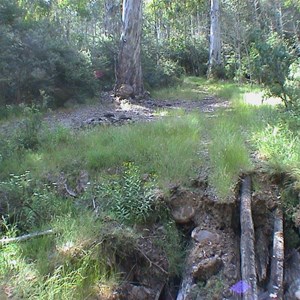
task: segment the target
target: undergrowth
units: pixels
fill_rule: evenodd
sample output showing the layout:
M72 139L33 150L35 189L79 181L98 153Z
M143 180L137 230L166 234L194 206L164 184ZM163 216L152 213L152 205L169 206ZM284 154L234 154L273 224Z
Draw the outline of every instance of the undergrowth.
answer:
M13 298L48 299L82 299L95 296L104 297L123 279L118 264L140 250L137 242L142 234L141 228L159 223L163 233L154 242L167 256L170 276L178 276L182 270L184 252L183 241L165 204L156 200L156 187L167 188L170 183L187 184L201 166L209 166L209 182L222 201L232 193L239 177L258 168L272 175L286 173L293 190L300 191L300 177L299 136L296 130L299 121L297 116L290 117L288 113L282 114L276 108L266 105L255 106L247 104L245 95L250 92L254 95L257 88L225 82L208 82L191 76L178 87L158 91L154 94L157 98L201 100L211 94L232 101L231 108L223 113L216 111L207 118L198 113L186 114L182 111L170 114L161 121L128 125L120 127L100 127L74 132L61 126L51 130L42 120L40 112L34 109L28 109L21 124L8 134L2 132L0 142L0 199L2 219L0 223L0 237L9 237L37 230L52 228L56 234L20 243L0 245L0 288ZM73 198L60 194L57 187L59 175L64 174L69 178L63 187L76 187L78 174L83 169L91 176L84 189ZM292 221L295 213L294 203L286 197L284 206ZM201 158L199 153L205 153L208 157Z
M144 172L156 174L159 182L163 184L175 181L186 181L193 173L195 164L200 161L196 154L199 145L201 119L198 115L192 114L178 118L171 117L167 120L150 123L135 124L130 126L96 128L88 131L73 133L65 129L59 128L49 134L49 130L42 130L38 136L37 148L18 151L19 147L11 146L12 152L5 154L6 143L0 148L0 153L4 152L2 161L0 176L6 177L11 173L17 174L29 170L37 176L42 176L46 173L63 171L70 174L73 170L87 169L91 174L96 174L109 168L116 168L126 162L131 161L137 163ZM13 144L18 143L13 140Z
M247 148L244 137L238 125L233 123L231 118L226 116L220 116L215 122L211 122L210 139L209 150L210 160L211 176L209 177L211 186L215 187L218 195L222 198L224 198L232 193L238 180L240 175L249 172L253 167L250 158L249 151Z

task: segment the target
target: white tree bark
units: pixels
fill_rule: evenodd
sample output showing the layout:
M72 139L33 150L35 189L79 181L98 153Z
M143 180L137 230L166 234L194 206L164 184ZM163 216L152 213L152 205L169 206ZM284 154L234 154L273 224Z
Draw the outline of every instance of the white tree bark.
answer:
M209 65L208 76L210 77L214 76L214 71L220 66L221 66L222 61L221 60L221 45L220 24L220 13L219 0L211 0L211 10L210 17L211 21L210 30L210 42L209 61Z
M131 88L132 90L131 96L143 95L144 90L142 78L141 57L141 43L142 21L142 0L123 0L122 27L120 46L116 78L117 77L115 89L117 95L124 85L130 88L126 88L127 93Z

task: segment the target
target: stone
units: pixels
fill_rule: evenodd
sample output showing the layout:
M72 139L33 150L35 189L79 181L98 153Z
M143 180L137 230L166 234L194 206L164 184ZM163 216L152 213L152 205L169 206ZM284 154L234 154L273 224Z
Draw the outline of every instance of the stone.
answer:
M187 204L186 206L175 207L172 211L172 215L176 223L183 224L189 223L193 218L195 214L195 210L193 207L193 206Z
M146 288L147 287L139 286L133 286L133 287L130 294L129 299L135 300L144 299L152 299L152 295L151 290Z
M300 290L299 290L295 292L295 298L299 300L300 300Z
M132 86L128 84L122 84L119 88L116 93L116 95L123 99L129 98L129 97L133 96L134 91Z
M118 289L118 298L116 299L125 300L142 300L140 299L146 300L150 300L154 299L155 295L153 290L149 288L147 288L143 286L138 286L128 283L126 283L122 285L120 289Z
M199 243L204 242L219 243L220 239L219 235L217 233L213 233L209 231L205 230L203 230L199 227L197 227L192 231L191 236L195 241Z
M197 204L195 196L192 192L187 191L183 190L180 190L178 185L174 185L169 187L169 189L171 196L171 212L173 217L175 221L176 222L180 224L185 224L190 223L193 219L195 215L195 205Z
M119 116L119 120L121 121L132 120L132 117L131 116L127 116L124 114L123 114Z
M105 118L115 118L115 114L111 112L108 112L103 115Z
M192 267L192 274L195 279L203 281L207 280L212 276L218 273L223 265L223 261L218 256L214 256L214 257L207 258L200 261Z

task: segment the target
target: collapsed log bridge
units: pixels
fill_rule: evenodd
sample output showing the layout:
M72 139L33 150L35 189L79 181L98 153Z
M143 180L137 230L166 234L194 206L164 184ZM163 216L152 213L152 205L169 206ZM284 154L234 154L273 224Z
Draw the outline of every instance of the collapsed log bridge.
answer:
M240 212L241 234L240 246L241 260L241 270L242 282L247 284L247 290L243 294L243 300L257 300L257 283L256 274L255 251L255 237L254 226L252 217L251 200L251 179L248 175L242 182L240 202Z
M293 255L287 257L285 252L284 233L284 221L283 212L280 206L277 187L273 185L269 187L274 206L269 207L266 200L262 197L258 198L252 190L251 177L247 175L241 182L241 186L238 201L235 201L235 205L239 207L239 222L235 238L239 245L238 258L240 264L236 263L236 267L240 266L236 276L237 284L223 288L219 295L220 299L263 300L282 299L287 300L300 299L300 255L298 251L294 250ZM185 300L194 299L194 287L200 281L197 277L201 272L199 266L205 265L205 258L202 258L204 250L207 251L204 244L199 243L194 240L192 244L192 248L188 257L186 267L179 292L177 296L177 300ZM222 260L215 269L214 275L224 279L227 275L226 265L228 264L225 255L221 255L212 253L209 258L211 263L218 259ZM212 279L202 277L201 282L210 283ZM207 299L200 292L196 299ZM214 248L215 238L209 242L212 248ZM218 242L224 243L221 237ZM211 226L210 231L215 231ZM218 231L220 237L222 233ZM194 271L197 266L197 272Z

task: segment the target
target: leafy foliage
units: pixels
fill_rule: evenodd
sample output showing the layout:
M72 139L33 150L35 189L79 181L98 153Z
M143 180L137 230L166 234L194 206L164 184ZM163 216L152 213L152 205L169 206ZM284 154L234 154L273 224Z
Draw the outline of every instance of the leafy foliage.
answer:
M0 85L2 92L0 96L0 103L4 104L8 104L24 102L28 103L37 102L48 101L50 106L60 106L70 99L86 95L91 96L95 93L96 87L96 83L93 76L90 57L86 53L77 51L74 45L67 45L60 34L60 28L47 21L30 22L26 22L21 18L22 12L15 2L6 2L1 6L4 6L2 13L6 15L12 8L16 12L13 14L15 22L10 21L0 26L1 39L0 48L0 56L1 60L0 67Z
M141 223L147 221L154 207L154 189L155 185L153 181L147 182L142 182L140 171L138 167L132 163L127 163L124 167L123 174L115 180L110 180L101 186L102 196L107 199L111 211L116 218L122 222L135 223Z
M269 95L281 98L287 108L291 108L297 104L298 99L298 95L294 95L297 88L297 74L295 77L295 73L297 68L293 63L295 59L285 40L281 38L276 34L272 34L266 41L258 40L252 44L251 53L252 68L253 76L267 88ZM293 71L293 75L289 73Z

